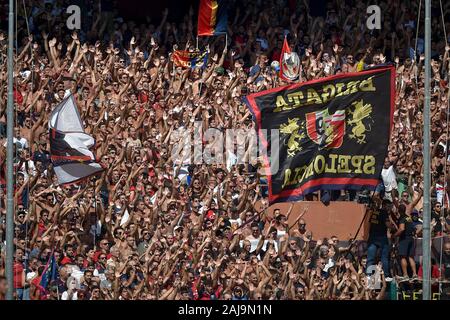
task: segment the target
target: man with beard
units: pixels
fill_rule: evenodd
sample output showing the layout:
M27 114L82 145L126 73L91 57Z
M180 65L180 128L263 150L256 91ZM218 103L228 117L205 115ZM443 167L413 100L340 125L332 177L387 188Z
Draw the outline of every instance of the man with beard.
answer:
M71 244L67 244L65 249L64 252L64 257L61 261L60 264L62 265L69 264L73 264L73 259L75 255L74 248Z
M432 227L432 231L435 236L438 236L442 234L443 227L441 221L440 217L441 213L442 204L440 202L436 202L433 207L433 210L431 214L431 219L432 219L431 223Z

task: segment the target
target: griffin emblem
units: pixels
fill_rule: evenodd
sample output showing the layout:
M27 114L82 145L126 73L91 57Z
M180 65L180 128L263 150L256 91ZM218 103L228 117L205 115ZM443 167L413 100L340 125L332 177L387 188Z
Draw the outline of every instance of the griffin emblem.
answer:
M293 157L296 153L302 150L302 145L301 147L300 141L305 138L305 128L304 121L300 121L299 125L299 118L294 118L292 119L288 119L288 123L280 125L280 133L285 135L289 135L289 137L285 143L288 147L287 153L289 157Z
M350 139L355 139L358 144L366 143L366 132L371 130L370 123L367 128L363 121L366 118L371 119L372 105L368 103L364 104L363 100L352 102L352 106L354 106L354 110L352 112L350 109L349 113L352 117L347 122L348 125L353 126L351 130L353 132L349 136Z

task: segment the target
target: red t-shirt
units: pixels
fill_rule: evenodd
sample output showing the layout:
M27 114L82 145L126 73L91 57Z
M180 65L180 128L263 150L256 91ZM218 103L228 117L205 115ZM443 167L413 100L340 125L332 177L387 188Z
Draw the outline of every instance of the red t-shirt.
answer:
M138 96L138 98L139 102L144 103L148 101L148 96L146 92L145 91L141 91Z
M43 222L39 222L38 227L38 235L41 236L47 229Z
M438 266L434 265L433 267L432 265L432 270L431 274L432 278L439 278L440 276L440 274ZM419 279L423 277L423 270L422 266L420 266L418 272Z
M23 103L23 97L20 91L19 91L15 89L14 88L13 93L14 100L17 104L22 105Z
M23 280L22 275L23 277L24 268L22 263L15 262L13 267L14 281L14 288L17 289L22 289L24 285L22 281Z

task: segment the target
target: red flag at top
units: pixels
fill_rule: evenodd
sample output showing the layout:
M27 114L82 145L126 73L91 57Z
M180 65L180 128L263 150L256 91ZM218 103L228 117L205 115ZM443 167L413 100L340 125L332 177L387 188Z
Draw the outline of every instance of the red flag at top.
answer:
M287 39L285 37L281 54L280 59L280 71L279 76L284 80L288 81L292 81L296 80L299 76L300 72L300 60L297 53L291 51Z
M284 77L283 72L285 68L284 68L283 64L285 54L289 54L291 53L291 49L290 48L286 37L285 36L282 49L280 57L280 77L285 80L289 80Z
M228 0L200 0L198 19L198 30L197 32L198 36L209 36L221 34L225 34L227 31L227 16Z

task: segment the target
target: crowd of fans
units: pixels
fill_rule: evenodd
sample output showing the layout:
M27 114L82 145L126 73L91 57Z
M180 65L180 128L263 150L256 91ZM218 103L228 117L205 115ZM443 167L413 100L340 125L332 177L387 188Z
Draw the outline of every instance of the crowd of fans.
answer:
M317 11L314 1L231 1L227 36L201 37L198 46L210 50L205 68L177 68L170 57L174 49L194 50L196 46L196 12L191 8L180 21L172 21L169 9L163 12L160 21L140 23L123 20L113 6L99 6L97 1L83 1L82 31L74 32L67 30L65 9L71 0L25 1L27 20L23 6L19 6L15 49L14 90L16 125L14 129L15 155L15 235L14 289L16 299L106 300L181 299L187 300L310 299L385 299L389 280L398 275L401 280L421 278L420 261L414 259L414 238L421 234L422 148L424 89L423 22L416 32L419 1L373 1L381 7L382 25L380 31L366 28L366 4L362 1L340 0L328 1L323 14ZM186 165L173 160L173 149L179 141L177 128L193 129L196 120L205 128L254 130L253 117L241 99L244 95L285 84L277 75L277 66L285 34L291 47L301 58L301 82L341 73L356 72L378 64L393 63L396 67L396 91L394 125L388 156L373 201L367 205L372 226L366 249L330 234L328 238L315 240L301 211L294 225L288 226L287 220L292 210L269 213L265 181L256 170L258 162L238 166L233 163ZM433 237L445 237L450 229L447 163L450 36L446 38L437 6L433 12L431 121L432 155ZM49 114L68 92L74 94L86 132L96 139L94 153L105 170L100 176L74 185L59 186L50 161L48 127ZM0 299L4 299L6 190L5 185L7 77L6 63L7 41L4 28L0 33L0 155L1 178L0 199ZM433 278L444 281L450 279L450 242L444 242L441 256L435 255ZM43 287L42 276L53 255L57 265L57 272L48 285ZM354 198L344 190L333 195L333 200ZM372 284L369 269L376 273L380 286ZM450 2L444 2L444 16L450 15ZM245 147L248 142L245 137L236 143Z

